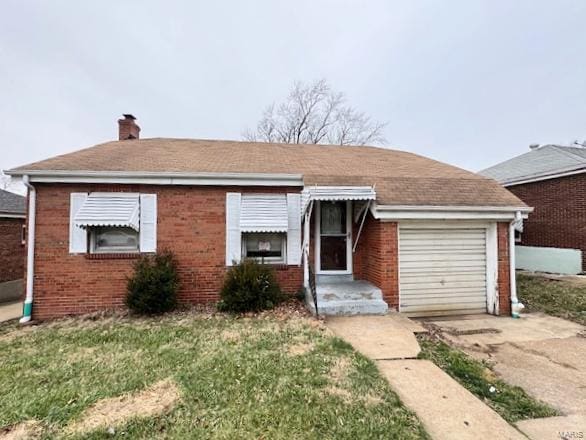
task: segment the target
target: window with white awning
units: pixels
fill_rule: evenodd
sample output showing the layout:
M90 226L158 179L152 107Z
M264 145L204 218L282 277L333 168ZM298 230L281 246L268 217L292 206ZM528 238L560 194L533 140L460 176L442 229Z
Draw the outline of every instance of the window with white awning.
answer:
M100 192L93 193L72 193L70 204L70 253L76 254L83 253L117 253L140 252L156 252L157 234L157 194L146 194L115 192L106 193Z
M261 195L251 194L243 194L241 200L240 227L241 232L245 233L258 232L287 232L288 226L288 216L287 199L285 194L265 194Z
M296 193L282 194L254 194L226 193L226 265L237 263L243 258L257 258L265 262L293 265L300 264L301 256L301 231L300 194Z
M139 194L129 193L90 193L81 207L75 215L74 219L75 225L82 228L95 227L126 227L138 231L140 227L139 220Z

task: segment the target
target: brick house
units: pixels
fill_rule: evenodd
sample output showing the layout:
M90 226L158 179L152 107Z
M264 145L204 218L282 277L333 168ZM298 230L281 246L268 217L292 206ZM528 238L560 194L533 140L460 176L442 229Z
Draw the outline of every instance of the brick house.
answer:
M554 272L580 273L586 265L586 148L554 145L532 145L530 151L484 170L480 174L493 178L535 210L523 224L522 230L517 231L517 240L519 256L518 268Z
M25 198L19 195L4 190L0 190L0 303L17 300L21 298L23 291L23 286L22 279L24 275L25 251L23 236L24 232L23 228L25 220Z
M169 139L139 139L140 130L131 114L119 120L119 140L9 170L9 175L22 176L29 188L28 251L27 296L23 320L49 318L123 306L126 278L131 273L133 260L140 254L168 248L177 256L181 279L180 300L189 303L216 301L227 268L243 258L256 258L274 266L283 291L291 293L314 285L319 313L385 313L389 308L413 315L432 315L487 312L495 314L510 314L510 300L515 297L514 280L511 276L511 223L526 215L530 208L491 179L409 153L384 148L317 145L291 145L211 140ZM313 307L312 297L308 293L308 306Z

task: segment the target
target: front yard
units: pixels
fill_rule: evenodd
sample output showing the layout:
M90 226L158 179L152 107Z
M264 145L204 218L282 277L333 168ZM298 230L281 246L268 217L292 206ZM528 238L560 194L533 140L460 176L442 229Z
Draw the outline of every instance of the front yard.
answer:
M539 311L555 316L573 321L586 326L586 282L560 280L537 276L531 276L518 273L517 278L518 298L526 306L528 312Z
M262 438L428 438L416 417L405 409L372 363L339 339L332 337L321 323L295 313L288 318L273 314L244 318L186 312L150 319L118 317L75 319L22 328L13 324L0 327L0 434L24 432L43 438Z

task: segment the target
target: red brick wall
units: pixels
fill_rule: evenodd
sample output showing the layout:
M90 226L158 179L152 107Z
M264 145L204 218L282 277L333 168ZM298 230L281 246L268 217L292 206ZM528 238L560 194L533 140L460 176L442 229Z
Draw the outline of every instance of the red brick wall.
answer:
M582 266L586 268L586 173L576 175L508 187L510 191L534 209L525 222L521 245L579 249L582 250Z
M398 269L398 227L396 222L383 222L376 220L369 213L362 232L354 258L355 278L366 280L377 286L382 290L384 300L388 303L389 307L398 310L399 298Z
M510 270L509 247L509 223L505 222L499 222L497 226L498 272L498 278L497 282L498 286L499 302L499 315L503 316L510 315L511 311L510 296Z
M41 319L90 312L102 309L123 306L127 276L131 274L133 259L92 258L82 255L70 255L68 251L69 217L69 196L71 192L120 191L158 193L158 249L170 248L177 256L181 278L180 301L188 303L217 301L225 272L225 194L230 191L249 192L295 192L296 188L274 188L183 187L126 185L109 186L103 185L60 185L38 184L37 189L37 224L34 319ZM396 222L383 222L375 220L369 213L353 257L355 278L366 280L380 287L390 308L398 309L399 297L398 262L398 226ZM502 314L510 314L508 260L508 223L500 223L498 227L499 287ZM302 268L297 266L283 266L275 268L283 290L293 294L302 284ZM315 236L310 242L315 250Z
M6 218L0 217L0 282L10 281L24 278L25 247L22 243L22 227L24 223L24 219L12 218Z
M177 256L181 278L180 301L187 303L195 303L217 301L225 272L225 194L230 191L247 192L298 192L298 188L253 188L114 185L59 185L37 184L37 213L35 261L35 276L33 317L38 320L71 314L86 313L102 309L123 306L125 294L126 278L132 271L133 259L113 259L109 258L91 259L83 255L70 255L68 239L69 229L69 201L71 192L118 191L158 193L158 249L170 248ZM302 268L298 266L277 266L277 274L282 289L293 294L302 284Z

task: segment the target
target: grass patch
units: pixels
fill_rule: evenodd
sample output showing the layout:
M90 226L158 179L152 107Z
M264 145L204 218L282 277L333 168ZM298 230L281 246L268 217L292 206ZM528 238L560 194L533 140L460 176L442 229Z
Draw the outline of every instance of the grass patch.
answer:
M84 433L74 429L95 409L125 407L125 403L167 382L177 388L178 398L160 414L130 418L115 426L115 436L126 438L275 438L398 438L405 439L428 438L417 418L405 408L371 362L310 318L298 317L284 320L282 316L238 317L185 313L153 318L108 318L96 320L73 319L24 328L11 324L0 329L0 429L26 422L40 424L43 438L113 438L105 426Z
M473 359L461 351L436 338L422 334L417 336L421 347L420 358L431 360L471 392L487 404L511 424L520 420L559 415L556 410L526 394L522 387L512 386L497 378L486 363Z
M517 282L518 296L521 302L527 307L527 311L538 311L586 325L586 285L582 285L569 281L547 279L547 278L517 274Z

